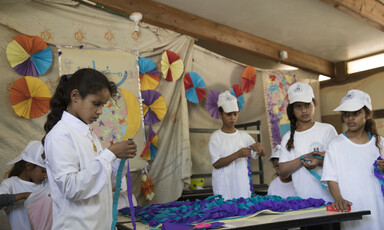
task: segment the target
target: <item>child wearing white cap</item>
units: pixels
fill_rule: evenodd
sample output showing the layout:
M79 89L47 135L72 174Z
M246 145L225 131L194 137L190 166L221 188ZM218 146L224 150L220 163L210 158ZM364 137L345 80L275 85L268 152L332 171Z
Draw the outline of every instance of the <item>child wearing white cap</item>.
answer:
M383 138L378 135L375 123L372 117L372 106L370 96L365 92L358 90L350 90L342 99L339 107L333 111L341 111L342 120L349 129L332 140L330 144L324 160L324 169L322 177L322 182L327 183L334 200L332 206L336 209L343 211L347 211L347 206L351 206L352 210L370 210L372 215L364 216L363 220L343 222L341 225L341 229L366 229L375 230L383 229L384 223L384 198L381 190L383 189L378 179L373 172L375 169L374 164L377 158L382 155L382 148L384 145ZM377 166L381 175L384 168L384 160L377 160Z
M7 163L7 165L15 164L14 165L8 176L0 185L1 203L1 207L5 207L11 227L18 230L31 229L31 227L24 204L24 200L27 199L32 192L43 187L45 183L44 182L47 176L44 162L42 158L43 146L40 141L31 141L19 156Z
M232 96L229 91L227 91L220 94L218 99L219 115L223 123L222 128L213 132L210 138L209 145L211 160L213 166L212 177L212 181L213 191L215 195L219 194L226 200L240 197L247 198L251 197L250 182L247 166L247 159L250 157L257 158L258 155L263 156L265 151L263 146L259 143L255 143L255 140L248 134L235 128L235 125L238 119L238 114L239 110L236 97Z
M323 199L326 201L334 201L326 186L322 186L320 181L322 172L323 157L329 143L338 134L332 125L313 121L313 117L315 112L316 103L311 86L305 83L297 82L290 86L288 90L288 94L289 104L287 108L287 114L290 121L290 130L283 137L281 143L282 148L279 161L280 177L284 179L292 175L293 184L297 196L305 199L312 198Z
M269 159L271 162L276 172L277 177L271 182L268 188L268 192L267 195L274 195L279 196L285 199L285 198L289 197L296 196L292 181L292 177L290 175L289 177L285 179L281 179L279 175L279 159L281 150L281 146L277 145L273 150L271 155Z

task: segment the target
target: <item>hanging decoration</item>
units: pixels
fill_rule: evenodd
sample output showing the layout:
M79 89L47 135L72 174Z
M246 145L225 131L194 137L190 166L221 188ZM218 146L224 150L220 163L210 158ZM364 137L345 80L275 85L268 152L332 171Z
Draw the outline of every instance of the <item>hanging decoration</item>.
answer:
M154 160L155 157L157 152L158 144L158 136L152 129L151 125L149 125L148 137L147 139L148 141L142 152L140 156L141 157L146 160Z
M219 116L218 106L217 104L218 100L218 97L220 93L219 91L215 90L211 90L208 95L206 101L205 106L209 113L213 118L217 119L221 118Z
M6 49L6 54L9 62L12 67L18 73L24 76L37 76L43 74L48 70L52 63L53 54L51 50L41 37L37 36L17 35L13 37L14 40L9 43Z
M23 117L28 119L33 118L39 117L43 115L49 111L50 107L49 105L51 96L48 86L44 82L39 79L35 77L28 76L16 80L11 89L9 95L11 104L14 110L18 116Z
M166 103L165 102L164 98L162 97L160 93L154 90L147 90L140 93L142 93L143 105L144 123L148 125L151 125L156 123L163 119L167 111Z
M204 81L200 75L194 72L188 72L184 77L184 87L185 85L186 96L187 100L193 103L199 103L205 96L206 86Z
M243 90L241 86L237 84L236 84L232 86L231 89L230 93L237 98L239 109L240 110L241 110L244 104L244 99Z
M154 90L157 86L159 83L160 73L156 68L156 63L150 59L149 58L139 57L138 61L139 65L140 78L141 90Z
M161 74L162 72L164 78L168 81L174 81L178 80L181 76L184 70L184 65L178 54L168 50L165 50L162 55L161 62Z
M141 191L144 196L146 200L152 200L155 194L154 191L154 186L150 178L146 166L142 171L142 176L141 174L140 178L142 182L141 187Z
M242 83L243 91L247 93L251 91L254 88L256 79L256 73L255 68L251 66L247 66L245 70L243 71L242 78Z

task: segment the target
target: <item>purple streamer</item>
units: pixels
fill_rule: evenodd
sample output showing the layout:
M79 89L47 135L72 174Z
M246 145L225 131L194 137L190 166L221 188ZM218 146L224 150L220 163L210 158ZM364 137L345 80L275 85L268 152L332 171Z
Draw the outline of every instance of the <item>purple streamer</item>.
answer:
M131 183L131 179L129 167L129 160L127 159L128 168L127 169L127 192L129 203L130 209L130 213L133 229L136 230L135 215L135 208L133 204L132 193ZM133 139L128 139L131 140Z
M325 201L322 199L315 199L311 198L307 199L302 199L298 197L291 197L284 199L278 196L257 196L245 199L243 198L228 200L223 200L220 195L213 196L201 201L200 200L192 201L176 201L163 204L157 204L141 207L139 206L135 207L136 218L139 218L143 223L148 224L153 227L165 223L181 223L185 224L217 221L221 219L236 218L243 217L254 214L262 210L269 210L278 212L282 212L290 210L296 210L308 208L317 208L325 205ZM130 210L129 208L119 209L119 213L126 215Z
M384 197L384 180L383 171L381 171L378 167L378 163L377 165L378 160L383 160L380 155L374 163L373 166L374 166L374 170L373 171L374 175L378 178L379 181L381 186L381 190Z

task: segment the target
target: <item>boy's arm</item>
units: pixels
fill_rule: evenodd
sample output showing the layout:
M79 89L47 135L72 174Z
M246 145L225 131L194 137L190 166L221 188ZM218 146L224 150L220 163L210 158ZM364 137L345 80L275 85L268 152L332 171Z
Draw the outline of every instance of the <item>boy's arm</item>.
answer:
M338 183L334 181L328 181L328 184L329 190L335 201L332 203L332 207L342 212L347 212L347 208L348 206L352 206L352 203L349 201L344 199L341 194L339 188Z
M257 155L261 156L265 156L265 150L264 146L260 143L257 142L255 143L250 146L251 150L254 150L252 151L256 152Z
M214 163L213 162L213 167L215 167L217 169L227 166L234 161L239 158L244 157L250 157L251 155L251 149L247 147L246 148L242 148L236 152L232 154L225 157L221 158Z

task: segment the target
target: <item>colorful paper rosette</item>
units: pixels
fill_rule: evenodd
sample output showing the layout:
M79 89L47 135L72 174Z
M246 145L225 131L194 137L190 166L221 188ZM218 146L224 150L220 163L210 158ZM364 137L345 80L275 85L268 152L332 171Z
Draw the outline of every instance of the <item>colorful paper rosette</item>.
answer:
M205 96L206 86L204 81L200 75L194 72L188 72L184 77L184 87L185 85L186 96L187 100L193 103L199 103Z
M243 91L247 93L251 91L254 88L256 79L256 73L255 68L251 66L247 66L245 70L243 71L242 78L242 83Z
M164 78L168 81L174 81L178 80L181 76L184 70L184 65L178 54L168 50L165 50L162 55L161 62L161 72Z
M144 123L148 125L151 125L156 123L163 119L167 111L166 103L165 102L164 98L162 97L160 93L154 90L147 90L140 93L142 93L143 105Z
M140 57L139 57L138 61L139 65L140 81L141 86L141 90L154 90L157 86L159 83L160 73L156 68L156 63L152 60L148 58Z
M18 73L24 76L37 76L43 74L48 70L52 63L53 54L51 50L41 37L37 36L17 35L13 37L14 40L9 43L6 49L6 54L9 62L12 67Z
M243 106L245 101L244 100L243 90L241 86L237 84L236 84L232 86L231 89L230 93L237 98L239 109L240 110L241 110Z
M148 141L140 156L144 159L147 160L154 160L155 157L157 152L158 144L158 135L154 132L153 131L151 126L149 126L148 139L147 139Z
M218 101L218 97L220 93L219 91L215 90L211 90L208 95L206 101L205 106L207 110L212 117L216 119L219 119L219 112L217 103Z
M18 116L23 117L28 119L33 118L39 117L43 115L49 111L50 107L49 105L51 96L48 86L44 82L39 79L35 77L28 76L19 79L15 81L10 91L9 95L11 104L14 110Z

